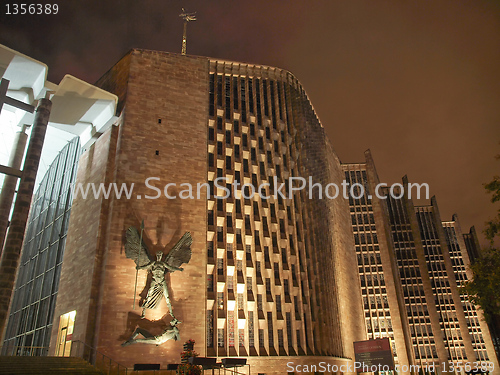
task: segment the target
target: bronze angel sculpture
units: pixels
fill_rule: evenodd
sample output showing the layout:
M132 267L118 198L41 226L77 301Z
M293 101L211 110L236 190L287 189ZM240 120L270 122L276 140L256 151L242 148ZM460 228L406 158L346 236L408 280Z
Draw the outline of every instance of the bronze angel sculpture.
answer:
M167 283L165 279L166 272L183 271L181 265L190 261L192 252L191 251L192 238L190 233L186 232L173 248L172 248L163 261L162 260L164 254L162 250L156 253L156 261L150 258L147 248L142 240L142 229L140 236L136 227L129 227L126 232L125 253L127 258L135 260L137 270L145 269L151 272L152 276L151 284L148 290L147 295L142 304L142 313L141 318L144 318L146 309L153 309L158 307L163 297L164 297L171 316L175 318L170 301Z

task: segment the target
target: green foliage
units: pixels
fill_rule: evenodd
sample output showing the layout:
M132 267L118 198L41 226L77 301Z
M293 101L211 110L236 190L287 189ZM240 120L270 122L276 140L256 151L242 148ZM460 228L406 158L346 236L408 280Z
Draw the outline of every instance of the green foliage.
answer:
M500 210L498 210L497 216L486 223L486 227L484 231L485 236L490 242L490 248L482 251L481 258L475 261L470 268L473 274L473 279L465 283L460 291L467 293L471 302L481 307L485 315L485 319L490 322L499 316L500 308L500 250L494 248L495 239L500 236ZM500 201L500 176L495 176L491 182L484 184L486 191L492 195L491 202L495 203ZM500 154L495 157L500 160Z
M481 307L488 322L493 318L493 315L497 315L500 310L500 251L492 248L473 264L469 267L473 273L473 280L466 282L461 291L468 294L471 302Z
M500 235L500 209L497 216L497 217L487 222L487 226L485 232L486 237L490 242L492 246L495 238L495 237ZM494 179L490 182L484 185L484 186L488 193L492 193L491 202L494 203L500 201L500 176L494 176Z

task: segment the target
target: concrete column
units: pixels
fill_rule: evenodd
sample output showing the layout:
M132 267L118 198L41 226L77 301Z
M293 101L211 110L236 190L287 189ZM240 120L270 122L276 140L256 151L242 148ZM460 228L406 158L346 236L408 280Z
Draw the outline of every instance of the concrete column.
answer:
M14 176L6 175L5 177L0 196L0 257L2 252L3 246L8 225L8 221L14 196L18 178ZM23 125L21 130L17 132L14 140L15 148L12 150L9 161L8 166L18 170L20 169L27 141L27 134L25 133L26 125Z
M24 237L25 230L31 203L34 187L36 177L50 113L52 102L48 99L41 99L37 108L35 118L34 125L28 148L25 162L17 196L15 203L11 222L0 262L0 331L3 340L11 299Z

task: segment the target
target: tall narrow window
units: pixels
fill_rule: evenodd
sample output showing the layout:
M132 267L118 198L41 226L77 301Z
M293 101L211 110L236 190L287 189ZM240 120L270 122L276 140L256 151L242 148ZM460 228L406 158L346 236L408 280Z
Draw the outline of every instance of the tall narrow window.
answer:
M259 339L259 345L263 347L264 345L264 331L263 329L259 329L258 331Z
M239 311L243 311L244 309L244 298L243 293L238 293L237 296L238 309Z
M279 117L282 121L283 120L282 105L281 88L281 83L279 82L277 82L278 100L279 113ZM284 134L283 132L282 134Z
M223 228L222 226L218 226L217 229L217 241L220 242L224 242L224 237Z
M271 285L270 278L266 278L265 280L266 286L266 294L271 294Z
M292 346L292 329L291 314L292 313L288 312L286 314L286 323L287 335L288 345L289 347Z
M217 104L220 108L222 105L222 75L218 75L217 78Z
M217 260L217 274L220 275L224 275L224 272L223 259L219 258Z
M294 296L294 304L295 316L296 320L300 320L300 315L299 308L298 297L296 296Z
M241 77L240 80L241 91L240 89L241 97L241 107L242 121L245 122L246 122L246 101L245 82L245 78Z
M229 347L234 347L235 345L235 326L234 311L228 311L228 343Z
M276 308L277 313L281 313L282 311L281 299L281 295L277 295L275 296L276 298L275 300Z
M256 79L255 82L256 100L257 112L257 116L258 124L261 125L262 125L262 119L261 104L260 85L260 79Z
M218 292L217 295L217 308L220 310L224 310L224 293L222 292Z
M268 328L269 347L274 347L274 340L273 325L273 321L272 312L268 312L267 314Z
M275 285L280 285L280 278L279 267L279 263L275 262L274 265L274 269Z
M267 80L263 80L262 82L264 99L264 112L265 116L269 116L269 112L268 97L267 84Z
M213 310L207 310L207 347L212 348L214 344L214 326L213 322L214 318Z
M252 292L252 287L253 289L252 282L252 277L249 277L248 275L247 280L247 290L248 292Z
M274 82L272 81L270 81L270 85L271 101L271 110L272 114L273 128L275 129L277 128L276 117L276 105L275 101Z
M256 230L254 231L255 235L255 239L254 237L255 244L256 246L260 246L261 242L260 244L260 235L258 230Z
M283 331L282 329L278 329L277 331L278 335L278 345L280 348L284 348L284 342Z
M238 110L239 105L238 107L239 102L238 97L238 79L237 77L233 77L233 105L235 110Z
M245 344L244 339L245 338L244 329L238 329L238 337L239 345L240 347L244 347Z
M231 95L230 91L231 83L230 77L226 76L225 79L225 109L226 119L230 119L231 117Z
M253 79L251 78L250 77L248 83L249 101L249 109L250 113L254 113L254 104L253 83Z
M259 294L257 296L257 307L258 311L262 311L263 309L263 301L262 296L263 295Z
M291 266L292 278L294 285L297 284L296 269L295 265L293 263Z
M215 113L214 104L215 97L214 92L215 91L214 88L215 84L214 79L214 74L210 74L209 89L209 114L210 116L214 116Z
M225 344L225 340L224 335L225 337L224 329L222 328L220 328L217 330L218 334L218 347L223 348L224 348Z
M254 347L255 346L254 339L254 315L253 311L249 311L248 314L248 321L247 319L248 325L249 345L250 347Z
M213 274L208 274L207 277L207 291L209 292L213 292L214 290Z

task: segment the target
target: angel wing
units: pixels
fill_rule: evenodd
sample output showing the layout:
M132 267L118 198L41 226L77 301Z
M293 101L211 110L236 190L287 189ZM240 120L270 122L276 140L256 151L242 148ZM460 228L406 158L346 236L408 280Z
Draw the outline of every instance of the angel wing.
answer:
M172 267L179 268L183 263L187 263L190 261L192 253L191 249L191 245L193 241L190 232L186 232L173 248L169 252L165 260L165 263Z
M151 261L148 254L148 250L143 241L140 245L140 236L137 229L134 227L129 227L126 232L125 251L126 257L134 260L137 266L141 267L150 263Z

